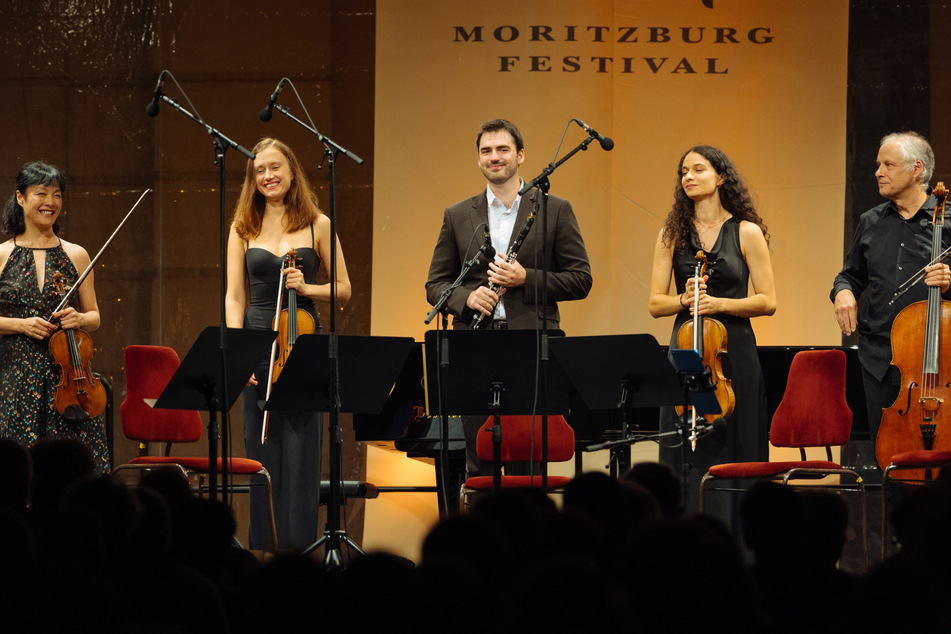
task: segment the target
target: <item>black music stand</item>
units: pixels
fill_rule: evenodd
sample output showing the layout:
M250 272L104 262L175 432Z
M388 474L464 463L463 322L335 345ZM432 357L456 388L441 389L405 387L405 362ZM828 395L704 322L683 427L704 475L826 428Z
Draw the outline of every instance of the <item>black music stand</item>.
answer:
M396 337L336 336L337 350L330 350L331 335L301 335L297 339L278 380L274 384L265 409L272 411L331 412L335 405L337 411L358 414L380 414L408 358L414 343L412 338ZM329 567L343 566L340 548L341 540L361 554L365 554L340 526L340 499L342 437L338 428L330 432L330 492L327 526L323 536L305 550L305 555L325 544L325 565ZM339 366L339 373L331 373L331 352ZM339 386L332 386L332 376L338 376ZM333 402L335 392L338 402Z
M443 401L447 411L457 415L493 415L493 488L497 491L501 489L501 449L502 435L501 416L535 414L542 416L543 426L547 425L547 414L567 414L569 407L569 385L567 377L559 371L549 371L546 383L547 391L546 395L536 394L541 387L538 381L538 351L541 333L534 330L451 330L443 332L442 355L447 367L440 388L446 395ZM426 331L426 365L431 368L439 367L436 355L437 331ZM562 331L549 331L562 336ZM542 469L547 471L547 464L542 463ZM544 403L547 411L540 411Z
M435 413L430 416L426 409L423 351L423 342L414 342L409 357L383 407L379 414L353 414L354 437L358 441L383 441L392 442L394 449L413 458L432 458L436 479L436 486L396 486L378 487L378 491L436 492L441 520L447 518L450 508L458 508L459 494L465 475L464 441L462 425L458 417L450 417L443 430L443 419ZM444 453L442 439L446 440Z
M208 430L209 456L209 486L213 497L217 497L217 446L218 437L217 411L228 412L262 358L266 357L277 334L275 331L228 328L224 329L224 345L222 345L222 328L209 325L202 331L153 406L160 409L206 410L209 414ZM228 460L227 454L222 461L222 483L227 476ZM223 365L228 367L223 381ZM223 355L227 355L226 364L222 363Z
M611 475L618 478L630 465L630 444L644 437L630 438L629 422L634 408L672 406L681 402L681 383L674 367L654 337L648 334L631 334L625 335L551 338L550 345L553 356L567 375L590 410L617 410L621 417L621 439L611 446Z

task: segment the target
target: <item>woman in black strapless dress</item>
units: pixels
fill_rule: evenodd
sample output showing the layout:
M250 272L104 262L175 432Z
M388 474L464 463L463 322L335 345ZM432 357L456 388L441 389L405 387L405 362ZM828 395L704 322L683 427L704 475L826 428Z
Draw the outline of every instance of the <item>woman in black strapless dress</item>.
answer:
M279 283L297 293L297 306L313 315L318 333L320 324L314 301L330 301L330 284L316 284L321 262L330 263L330 221L318 208L317 199L299 162L291 149L278 139L265 138L254 147L255 159L248 162L245 180L237 205L229 237L226 303L226 320L229 327L271 329ZM279 546L283 548L306 548L316 540L321 464L322 415L315 413L270 413L268 423L267 443L260 442L269 359L264 358L243 392L244 435L247 457L261 461L271 476ZM253 489L251 505L250 548L258 550L271 542L265 495ZM341 306L350 299L351 288L341 247L338 240L336 259L336 299ZM296 249L300 268L281 269L290 248Z
M702 249L706 254L708 263L706 274L700 281L699 313L722 322L727 332L727 352L723 361L724 375L731 380L737 404L725 428L699 440L696 449L689 457L692 464L687 493L687 511L696 511L700 480L710 466L720 463L766 459L767 430L765 390L750 317L773 315L776 309L776 298L765 224L756 211L749 193L732 162L718 149L708 146L697 146L687 151L681 158L674 204L657 239L653 262L649 309L654 318L676 315L670 347L676 347L676 334L682 324L693 318L695 254ZM732 496L707 495L705 512L717 516L731 527L736 525ZM679 446L661 446L660 459L681 472L682 454ZM676 425L676 413L671 406L661 410L661 431L673 430ZM670 294L671 278L675 283L676 294Z

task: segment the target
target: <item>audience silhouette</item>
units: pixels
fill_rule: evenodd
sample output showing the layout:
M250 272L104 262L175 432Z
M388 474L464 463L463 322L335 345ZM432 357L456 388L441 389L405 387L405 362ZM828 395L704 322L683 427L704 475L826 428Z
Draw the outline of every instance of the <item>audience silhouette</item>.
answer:
M508 490L481 496L467 513L452 515L432 527L423 541L420 563L382 552L348 559L346 567L325 569L317 554L284 551L257 556L237 546L235 517L224 503L195 496L182 475L171 469L149 472L134 488L97 474L87 449L71 439L42 442L27 450L0 439L0 557L0 601L5 631L254 633L400 629L461 632L608 631L621 627L636 632L712 630L773 633L917 631L944 623L943 601L951 584L951 475L944 472L933 482L907 493L891 514L899 552L866 573L849 573L838 566L848 534L848 509L838 494L759 482L741 499L742 543L714 518L682 512L679 503L679 478L668 467L654 463L636 464L617 481L602 473L585 473L571 480L560 504L536 490Z

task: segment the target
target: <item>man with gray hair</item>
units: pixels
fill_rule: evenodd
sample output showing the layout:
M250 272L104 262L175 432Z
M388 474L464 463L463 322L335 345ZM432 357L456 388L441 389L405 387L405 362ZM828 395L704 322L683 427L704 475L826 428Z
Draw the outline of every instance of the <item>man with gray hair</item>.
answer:
M836 277L830 295L839 327L846 336L858 330L859 338L858 355L862 367L871 439L875 442L882 417L882 410L893 404L900 390L900 372L892 365L891 334L892 323L900 311L911 303L927 299L927 287L938 286L943 294L948 292L951 279L948 266L942 263L928 266L931 259L934 215L936 200L929 183L934 167L934 154L927 140L915 131L888 134L881 140L875 173L880 193L888 201L862 214L855 231L852 245L845 259L843 268ZM917 284L890 306L889 302L898 287L924 267L924 284ZM951 234L944 232L942 250L951 245ZM864 291L865 297L860 311L856 300Z

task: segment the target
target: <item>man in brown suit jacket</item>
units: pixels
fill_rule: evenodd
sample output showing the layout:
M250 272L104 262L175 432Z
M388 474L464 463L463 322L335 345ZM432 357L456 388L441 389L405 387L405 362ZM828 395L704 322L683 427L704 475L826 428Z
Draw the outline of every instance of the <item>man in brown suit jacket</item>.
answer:
M478 164L487 182L486 190L447 208L432 258L426 288L428 302L435 305L460 274L464 263L474 257L488 232L497 256L489 264L484 257L468 271L460 286L451 293L444 307L453 317L453 328L468 329L474 313L483 313L482 327L494 329L540 329L543 314L547 315L547 329L559 328L560 319L557 302L586 298L592 283L590 265L578 224L569 201L550 195L547 210L546 262L540 262L542 221L532 224L515 258L509 263L505 257L517 236L526 225L534 205L542 203L536 189L531 195L518 196L524 182L517 172L524 159L524 142L518 129L507 120L495 119L483 123L477 136ZM475 436L485 417L466 417L462 418L466 436L468 475L488 475L475 454ZM542 269L547 269L547 309L542 306ZM489 288L489 282L505 289L501 296Z

